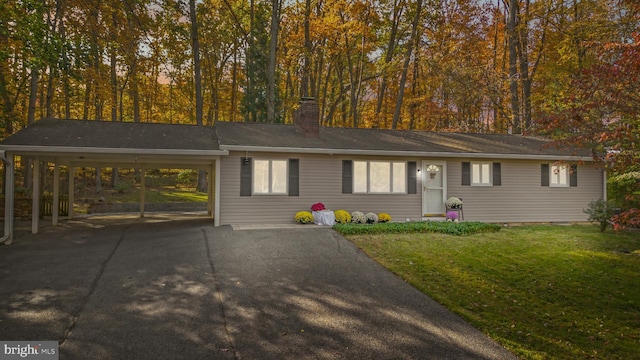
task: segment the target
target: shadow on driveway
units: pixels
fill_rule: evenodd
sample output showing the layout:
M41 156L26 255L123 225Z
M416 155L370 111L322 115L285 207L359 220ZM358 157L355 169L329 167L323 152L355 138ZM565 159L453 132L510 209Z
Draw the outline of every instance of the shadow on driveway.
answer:
M59 340L62 359L347 359L514 359L514 356L454 315L375 263L350 243L329 229L310 228L234 231L229 227L214 228L210 220L197 219L176 221L146 219L113 224L96 220L79 224L63 223L63 227L46 229L39 235L23 235L11 246L0 247L0 340Z

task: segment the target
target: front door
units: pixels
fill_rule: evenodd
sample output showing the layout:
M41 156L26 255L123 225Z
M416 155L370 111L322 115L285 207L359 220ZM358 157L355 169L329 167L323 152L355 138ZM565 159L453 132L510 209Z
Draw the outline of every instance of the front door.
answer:
M423 161L422 167L423 201L423 216L441 216L445 214L446 180L446 165L444 162L430 161Z

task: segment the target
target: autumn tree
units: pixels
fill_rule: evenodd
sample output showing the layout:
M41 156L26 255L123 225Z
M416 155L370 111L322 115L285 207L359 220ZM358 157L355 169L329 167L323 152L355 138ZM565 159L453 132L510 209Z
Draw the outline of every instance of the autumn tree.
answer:
M269 31L270 25L269 8L267 2L251 0L249 14L249 34L245 52L245 68L246 78L244 86L244 95L242 99L242 106L244 113L245 121L256 122L263 122L267 120L267 75L269 48Z
M620 174L632 170L637 170L640 162L640 84L638 77L640 70L640 7L632 2L627 2L627 15L636 21L635 29L628 37L617 41L593 43L592 47L598 56L598 61L579 72L572 81L572 92L566 95L562 102L568 105L548 115L543 127L557 139L557 143L574 145L592 150L594 159L609 167L610 172ZM617 217L620 225L640 226L640 209L632 208ZM626 196L640 198L640 184L636 184L636 191Z

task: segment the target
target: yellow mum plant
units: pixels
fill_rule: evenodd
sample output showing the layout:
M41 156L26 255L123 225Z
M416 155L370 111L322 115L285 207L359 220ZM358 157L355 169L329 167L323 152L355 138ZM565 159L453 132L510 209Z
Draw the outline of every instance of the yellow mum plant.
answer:
M390 215L386 213L382 213L378 214L378 221L381 222L388 222L392 219Z
M295 221L301 224L306 224L313 223L314 219L313 220L313 215L308 211L299 211L295 216Z
M337 224L338 223L343 223L341 224L350 223L351 221L351 214L348 212L344 210L338 210L334 212Z

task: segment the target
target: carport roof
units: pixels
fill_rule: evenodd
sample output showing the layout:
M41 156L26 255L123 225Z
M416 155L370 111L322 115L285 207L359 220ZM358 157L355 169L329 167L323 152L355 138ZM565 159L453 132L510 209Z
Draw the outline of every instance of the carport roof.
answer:
M47 160L57 159L63 163L92 164L109 163L126 165L151 163L182 164L197 165L209 163L213 158L228 153L220 150L213 128L193 125L116 122L77 120L45 118L27 127L0 142L0 149L21 155L37 157Z
M71 147L126 148L161 149L219 150L218 143L212 128L193 125L119 122L45 118L31 125L2 141L0 145L35 145L57 147L67 146Z

